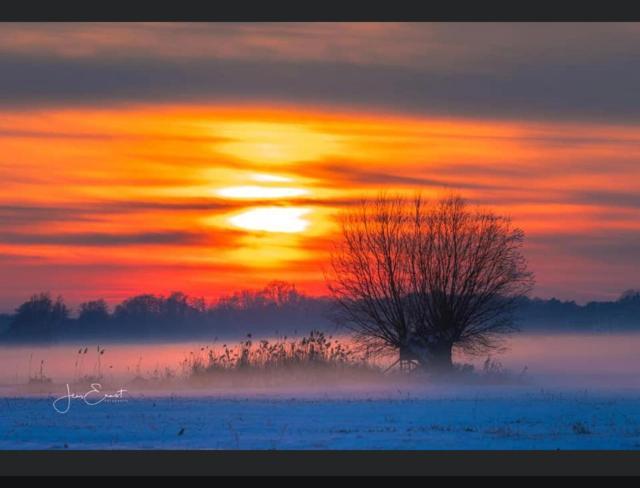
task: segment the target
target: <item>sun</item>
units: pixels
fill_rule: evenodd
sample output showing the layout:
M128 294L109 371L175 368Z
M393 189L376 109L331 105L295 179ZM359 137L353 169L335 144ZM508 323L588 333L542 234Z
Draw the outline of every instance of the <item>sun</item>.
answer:
M303 217L310 213L310 209L297 207L262 207L251 209L230 218L229 221L233 226L247 230L280 233L299 233L305 231L309 225L309 221L303 218Z

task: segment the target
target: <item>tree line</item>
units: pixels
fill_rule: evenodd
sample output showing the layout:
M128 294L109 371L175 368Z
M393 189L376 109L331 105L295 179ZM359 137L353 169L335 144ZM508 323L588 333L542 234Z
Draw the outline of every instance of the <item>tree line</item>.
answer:
M83 302L74 311L65 302L63 297L53 298L49 292L35 294L17 308L14 314L4 316L5 327L0 336L0 340L13 341L49 341L86 338L109 338L146 339L215 337L233 334L266 331L272 334L303 332L310 328L326 325L324 314L327 307L327 299L310 297L298 291L293 284L280 281L273 281L260 290L241 290L210 303L199 297L193 297L181 292L174 292L167 295L142 294L128 298L111 309L105 300L101 299Z
M0 340L47 341L90 338L154 339L171 338L212 338L217 336L245 334L305 333L314 328L334 331L335 325L331 318L331 311L336 309L330 297L312 297L296 291L294 285L284 284L293 292L273 300L273 283L261 290L241 290L208 305L202 298L191 297L181 292L171 293L165 296L149 294L136 295L111 308L103 299L88 301L73 309L61 297L53 298L50 293L35 294L17 308L13 314L0 314ZM555 299L524 298L519 301L516 317L519 330L525 331L587 331L610 330L640 330L640 290L628 290L614 301L595 301L580 305L575 302Z

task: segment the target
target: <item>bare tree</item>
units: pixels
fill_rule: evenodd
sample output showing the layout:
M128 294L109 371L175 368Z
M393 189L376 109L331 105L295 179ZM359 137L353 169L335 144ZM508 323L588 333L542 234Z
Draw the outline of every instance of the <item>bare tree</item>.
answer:
M410 340L412 326L406 305L408 295L411 291L405 262L407 230L412 216L406 212L405 202L400 198L389 198L382 196L376 200L364 200L353 210L341 216L342 238L331 257L331 269L327 277L328 287L338 304L335 319L353 330L358 340L377 350L388 348L404 349Z
M378 349L391 348L398 350L401 356L412 356L423 365L445 370L452 366L452 349L458 347L472 353L483 352L498 346L500 334L514 329L513 313L519 299L529 292L534 282L521 251L525 234L512 226L510 219L479 209L471 209L461 197L452 196L427 205L420 197L412 199L382 195L374 200L366 200L343 216L341 238L332 255L331 268L327 276L329 289L337 303L336 319L354 331L357 339Z

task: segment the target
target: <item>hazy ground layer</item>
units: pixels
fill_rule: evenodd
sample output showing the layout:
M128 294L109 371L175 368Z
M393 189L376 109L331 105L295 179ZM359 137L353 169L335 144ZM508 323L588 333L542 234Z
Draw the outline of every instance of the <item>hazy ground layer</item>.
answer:
M114 387L128 384L134 377L149 378L165 376L167 370L177 378L183 374L181 362L195 354L199 355L204 346L221 347L221 343L201 343L151 344L100 344L106 350L104 355L97 355L96 344L67 344L43 346L0 347L0 396L25 394L25 388L30 376L38 376L42 364L44 375L60 386L82 377L97 375L99 369L104 383ZM592 334L573 333L569 334L515 334L508 339L505 352L493 356L508 370L517 375L526 367L526 375L541 386L585 387L602 386L634 387L640 391L640 333ZM457 355L456 361L473 364L480 369L487 356L468 357ZM88 353L79 357L77 353L80 348L88 348ZM299 380L303 385L309 382L303 377ZM58 392L59 386L54 386L51 391ZM393 358L383 359L387 362Z

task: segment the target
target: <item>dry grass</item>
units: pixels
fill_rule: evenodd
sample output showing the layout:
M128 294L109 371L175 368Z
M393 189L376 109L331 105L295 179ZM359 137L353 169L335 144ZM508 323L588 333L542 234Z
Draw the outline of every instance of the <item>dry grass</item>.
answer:
M30 369L31 371L31 363L32 357L30 357L29 375L28 384L31 385L47 385L53 382L52 378L47 376L44 369L44 360L41 360L39 369L36 373L32 375Z
M250 379L270 380L299 378L308 380L346 377L371 377L380 375L380 369L370 363L369 358L320 331L312 331L309 335L296 339L289 339L285 337L271 341L265 340L253 341L250 334L245 340L235 346L223 344L221 349L206 347L197 352L192 352L181 364L182 370L188 378L197 382L226 378L235 382Z

